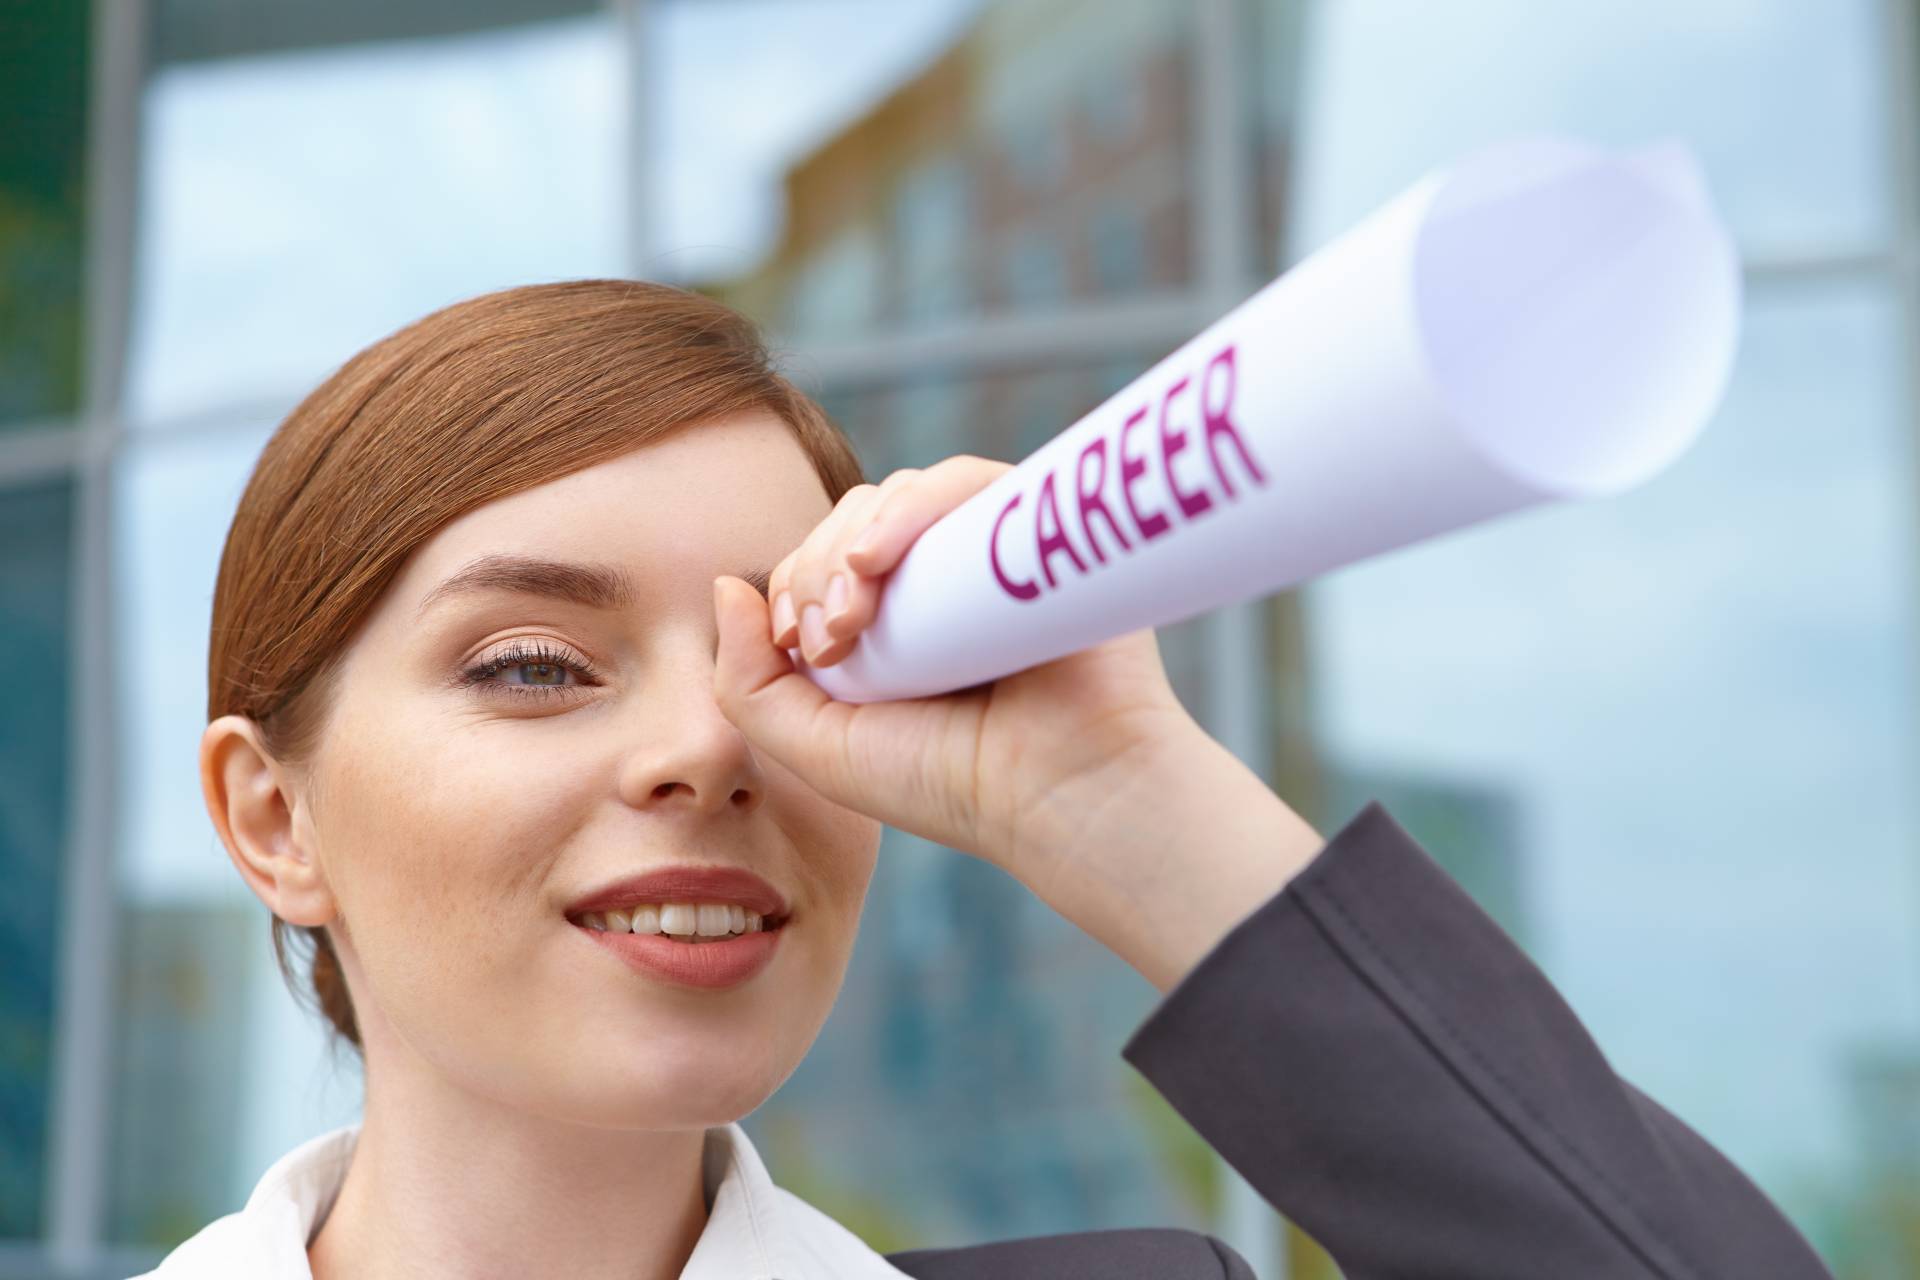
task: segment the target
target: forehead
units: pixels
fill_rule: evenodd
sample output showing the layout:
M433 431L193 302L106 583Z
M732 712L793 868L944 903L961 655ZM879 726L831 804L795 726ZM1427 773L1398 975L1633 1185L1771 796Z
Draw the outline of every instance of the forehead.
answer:
M770 412L757 410L683 428L631 452L487 503L448 523L414 553L394 586L397 602L412 610L439 584L481 555L525 555L620 566L644 588L691 584L705 595L715 574L769 569L798 545L832 508L812 463L787 425Z

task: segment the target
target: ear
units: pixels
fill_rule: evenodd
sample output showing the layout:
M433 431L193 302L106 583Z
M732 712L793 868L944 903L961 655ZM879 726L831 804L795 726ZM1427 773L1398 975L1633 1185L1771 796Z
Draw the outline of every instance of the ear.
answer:
M213 824L242 878L273 913L293 925L321 926L338 914L334 898L314 855L316 845L299 781L270 756L260 739L257 726L247 717L229 714L208 723L200 745L199 766L204 799Z

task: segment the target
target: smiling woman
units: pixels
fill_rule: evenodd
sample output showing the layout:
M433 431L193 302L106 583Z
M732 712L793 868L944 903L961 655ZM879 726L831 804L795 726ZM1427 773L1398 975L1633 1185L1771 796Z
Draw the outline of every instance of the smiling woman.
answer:
M238 870L272 912L272 940L286 979L366 1061L367 1101L351 1167L301 1240L316 1274L365 1274L367 1257L398 1257L387 1204L413 1204L407 1230L482 1248L468 1211L504 1169L554 1164L571 1223L549 1216L545 1263L577 1250L582 1276L623 1248L635 1274L677 1274L702 1233L716 1191L760 1170L735 1120L760 1103L797 1065L831 1007L849 956L879 837L879 823L832 804L750 750L712 703L713 576L738 574L765 591L768 572L862 477L851 446L813 403L775 373L749 323L697 294L632 281L584 280L482 295L427 316L355 356L295 409L263 450L233 518L215 590L201 777L209 808ZM582 1134L627 1129L634 1141L583 1162L555 1158ZM616 1243L640 1196L656 1231ZM737 941L709 938L713 909L743 925ZM654 903L654 937L630 932L641 902ZM431 1153L458 1147L476 1158L449 1166ZM726 1008L687 1002L703 987Z
M1376 803L1326 841L1179 705L1148 629L940 698L834 703L793 662L839 662L871 621L883 580L924 530L1005 473L1007 463L963 455L865 485L851 447L817 407L774 372L750 324L719 304L660 285L590 279L489 293L427 316L351 359L295 409L262 451L229 530L216 585L200 781L212 823L244 882L269 910L282 971L365 1060L363 1118L282 1156L239 1211L209 1224L162 1261L161 1277L566 1275L572 1280L1009 1280L1070 1275L1250 1280L1239 1254L1196 1230L1142 1227L883 1253L770 1178L739 1121L772 1095L810 1052L844 981L885 822L1000 867L1165 993L1121 1052L1271 1202L1317 1237L1351 1275L1821 1275L1817 1260L1754 1186L1694 1133L1616 1076L1546 978ZM311 947L310 989L289 961L289 938Z
M586 280L487 294L432 313L361 352L303 400L266 444L242 496L222 555L214 598L208 673L210 719L236 714L252 720L263 752L288 770L313 760L349 641L408 557L445 524L488 503L626 454L688 423L757 409L780 419L817 477L827 505L863 478L851 446L819 409L774 372L748 321L696 294L634 281ZM434 600L487 590L549 596L610 610L634 595L621 568L545 567L489 554L422 597L414 611L420 619ZM354 1007L327 931L304 926L312 953L311 988L321 1010L342 1038L360 1047ZM275 915L272 941L288 980L287 921Z

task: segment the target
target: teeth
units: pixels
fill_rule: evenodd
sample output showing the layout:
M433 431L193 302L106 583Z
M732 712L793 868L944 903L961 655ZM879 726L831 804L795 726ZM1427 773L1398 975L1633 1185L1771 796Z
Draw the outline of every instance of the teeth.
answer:
M760 931L766 926L762 916L737 904L713 903L637 904L631 911L613 910L602 913L584 913L579 922L590 930L672 935L687 941L717 940L735 935Z

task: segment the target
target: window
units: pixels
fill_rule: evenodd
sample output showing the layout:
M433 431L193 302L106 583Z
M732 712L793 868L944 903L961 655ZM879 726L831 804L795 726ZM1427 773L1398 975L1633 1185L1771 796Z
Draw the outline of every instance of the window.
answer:
M150 70L83 6L26 0L27 74L0 77L3 118L35 122L0 158L0 276L24 303L0 319L0 630L22 678L0 720L0 1254L36 1273L51 1232L94 1251L86 1274L129 1275L239 1200L272 1159L357 1109L359 1081L325 1062L319 1028L280 989L260 907L233 874L182 771L203 726L205 629L217 553L244 477L274 421L338 362L380 334L456 298L531 280L633 273L726 293L772 328L796 375L854 435L873 474L963 451L1016 460L1216 317L1226 291L1249 291L1433 168L1500 136L1548 129L1621 145L1678 134L1694 145L1746 259L1746 329L1732 393L1694 451L1642 490L1602 503L1537 510L1340 572L1271 601L1164 629L1161 644L1179 696L1210 726L1244 723L1221 708L1284 708L1233 746L1278 773L1283 745L1313 765L1288 797L1327 833L1379 798L1550 973L1621 1071L1735 1158L1828 1256L1872 1274L1913 1274L1920 1123L1920 794L1916 358L1920 312L1920 10L1913 1L1412 5L1386 0L791 0L563 2L549 21L485 28L458 6L419 10L441 34L382 40L362 6L260 22L255 49L215 48L171 7L157 9ZM1130 1097L1117 1048L1154 1002L1147 984L984 864L889 831L847 986L811 1058L747 1126L801 1194L866 1229L875 1247L1174 1221L1222 1234L1264 1274L1334 1274L1146 1091ZM115 904L113 960L92 965L67 929L74 892ZM931 1152L904 1116L961 1118L968 1141ZM90 215L136 189L142 200L127 244ZM1249 193L1240 234L1208 204L1219 190ZM1125 158L1109 172L1080 165L1083 139Z

